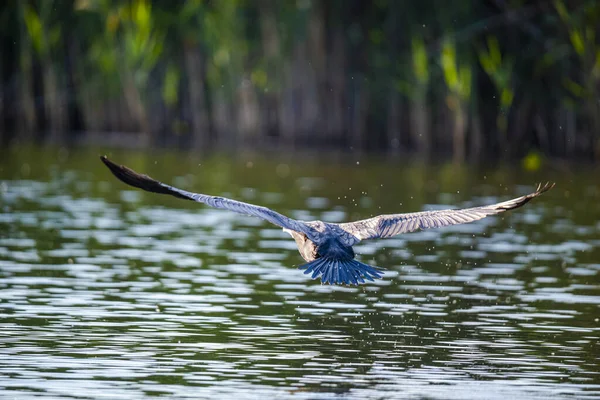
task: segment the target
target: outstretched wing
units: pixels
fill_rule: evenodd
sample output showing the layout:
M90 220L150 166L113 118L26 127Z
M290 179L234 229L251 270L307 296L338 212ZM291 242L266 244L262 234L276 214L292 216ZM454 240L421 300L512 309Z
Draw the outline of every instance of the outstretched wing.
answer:
M451 225L467 223L520 207L527 203L534 198L554 187L555 183L546 183L543 187L541 183L533 193L500 203L485 206L462 209L437 210L403 214L380 215L372 218L349 223L343 223L339 226L356 238L356 242L366 239L384 238L421 229L436 228Z
M118 165L109 160L106 156L100 156L102 161L118 179L127 184L140 189L151 192L171 195L183 199L190 200L206 204L213 207L233 211L239 213L258 217L268 221L278 226L306 234L308 238L314 241L318 241L318 232L302 221L295 220L278 213L268 208L226 198L195 193L176 188L158 181L146 175L138 173L127 167L122 165Z

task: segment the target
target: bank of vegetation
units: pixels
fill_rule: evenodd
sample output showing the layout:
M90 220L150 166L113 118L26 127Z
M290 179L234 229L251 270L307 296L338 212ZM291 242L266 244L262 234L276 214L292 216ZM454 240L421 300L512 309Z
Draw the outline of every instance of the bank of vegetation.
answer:
M593 0L477 0L456 2L432 0L411 1L391 0L153 0L6 0L0 6L1 55L0 126L2 143L25 141L71 143L91 137L112 138L118 142L199 149L223 147L273 145L382 151L429 156L441 154L459 161L486 158L516 158L534 151L554 157L600 159L600 2Z

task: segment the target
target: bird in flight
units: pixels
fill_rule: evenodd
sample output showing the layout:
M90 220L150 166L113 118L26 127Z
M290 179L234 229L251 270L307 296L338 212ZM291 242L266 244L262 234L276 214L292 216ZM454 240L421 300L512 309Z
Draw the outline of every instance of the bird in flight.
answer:
M554 187L554 183L540 184L534 192L514 199L490 205L461 209L452 209L428 211L400 214L387 214L353 222L341 223L331 223L320 221L303 221L290 218L268 208L226 198L190 192L160 182L146 175L138 173L125 166L115 164L105 156L101 156L101 160L119 180L134 187L150 192L166 194L243 214L259 217L280 227L292 236L296 243L300 254L306 262L298 267L314 279L320 277L322 283L355 285L383 277L383 270L355 260L353 246L362 240L385 238L422 229L426 229L466 223L474 221L520 207Z

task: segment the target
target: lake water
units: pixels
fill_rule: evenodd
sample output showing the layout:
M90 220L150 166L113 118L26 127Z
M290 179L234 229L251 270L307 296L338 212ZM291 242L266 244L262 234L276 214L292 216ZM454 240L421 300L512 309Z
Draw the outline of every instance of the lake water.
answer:
M303 262L292 239L278 228L260 220L169 197L137 191L115 180L98 159L101 151L16 149L0 151L0 398L136 399L157 396L169 398L275 398L524 399L600 398L600 192L598 168L562 166L529 173L517 168L458 167L453 165L427 166L374 157L352 156L255 155L196 157L175 153L107 152L114 160L186 189L259 203L296 218L339 221L363 218L382 213L405 212L452 206L470 206L503 200L531 191L537 181L555 180L557 187L519 210L469 224L408 234L389 239L359 243L357 259L386 268L385 279L357 287L329 287L302 274L295 266Z

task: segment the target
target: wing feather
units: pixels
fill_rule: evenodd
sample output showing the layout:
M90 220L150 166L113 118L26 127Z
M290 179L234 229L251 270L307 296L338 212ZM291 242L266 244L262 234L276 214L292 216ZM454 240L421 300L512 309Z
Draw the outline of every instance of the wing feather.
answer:
M412 213L383 215L359 221L339 224L341 228L352 235L358 241L367 239L384 238L421 229L436 228L451 225L467 223L520 207L554 187L554 183L547 182L544 186L540 184L534 192L517 198L495 204L464 209L454 209L427 211Z
M167 194L183 199L203 203L215 208L224 209L244 214L261 218L278 226L306 234L313 241L318 241L318 232L304 222L292 219L276 212L268 208L226 198L190 192L176 188L158 181L146 175L138 173L127 167L122 165L118 165L111 161L105 156L101 156L101 160L118 179L131 186L147 191L156 193Z

